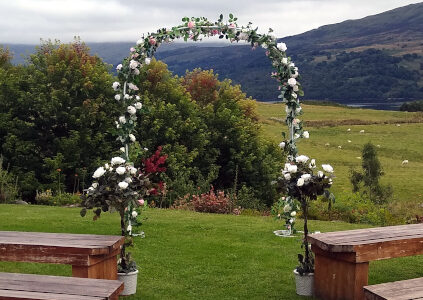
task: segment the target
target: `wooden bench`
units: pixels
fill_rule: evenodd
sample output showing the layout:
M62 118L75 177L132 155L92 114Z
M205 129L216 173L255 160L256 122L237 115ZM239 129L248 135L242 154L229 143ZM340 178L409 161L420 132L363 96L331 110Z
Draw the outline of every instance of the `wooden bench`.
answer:
M370 261L423 254L423 224L415 224L411 225L405 225L335 232L312 234L308 238L315 256L315 278L314 287L316 296L322 299L331 300L339 299L352 300L350 299L360 300L364 299L363 287L368 284L368 270Z
M402 300L423 299L423 278L417 278L413 279L393 282L374 285L364 287L365 299L370 300Z
M123 283L116 280L108 280L64 277L26 274L6 273L0 273L0 299L19 300L17 299L34 300L96 300L105 299L118 300L119 295L123 289Z
M124 242L124 238L120 236L54 233L22 232L0 231L0 261L14 261L63 264L72 265L72 275L75 277L81 277L113 280L117 279L117 256Z

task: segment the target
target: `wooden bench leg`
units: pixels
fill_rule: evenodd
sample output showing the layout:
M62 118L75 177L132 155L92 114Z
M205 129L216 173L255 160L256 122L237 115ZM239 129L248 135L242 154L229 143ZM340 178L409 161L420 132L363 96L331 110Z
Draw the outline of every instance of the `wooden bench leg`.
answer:
M96 264L89 266L72 266L72 276L74 277L91 278L96 279L100 279L117 280L117 256L112 256Z
M315 296L320 299L329 300L364 300L364 295L363 286L366 286L368 282L368 270L369 264L368 262L360 263L355 263L338 260L315 253L315 283L314 281Z

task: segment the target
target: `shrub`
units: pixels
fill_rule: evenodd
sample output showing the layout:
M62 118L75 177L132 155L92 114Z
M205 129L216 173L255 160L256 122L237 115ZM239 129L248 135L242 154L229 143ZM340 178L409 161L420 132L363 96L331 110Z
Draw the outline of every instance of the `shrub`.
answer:
M3 166L3 158L4 157L0 156L0 203L10 203L17 199L18 193L18 178L14 176L10 173L8 172L8 168L4 169Z
M37 191L36 198L36 203L40 205L59 206L73 205L77 205L81 204L81 198L79 194L64 193L56 194L58 195L53 195L52 191L48 189L48 190L40 192Z
M230 213L231 202L229 198L223 191L219 191L215 192L213 186L208 193L204 193L199 195L193 195L191 201L195 211L199 212L212 213L218 213L223 214Z

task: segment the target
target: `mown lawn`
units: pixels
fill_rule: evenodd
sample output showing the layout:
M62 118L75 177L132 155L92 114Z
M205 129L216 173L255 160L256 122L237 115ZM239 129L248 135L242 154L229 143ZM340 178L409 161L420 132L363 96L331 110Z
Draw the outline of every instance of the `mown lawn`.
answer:
M364 143L371 142L378 147L378 155L385 173L381 182L392 184L394 191L394 198L405 202L410 201L423 203L423 189L422 185L423 171L423 123L402 123L412 119L421 119L423 114L402 112L370 110L366 109L355 109L338 107L303 105L304 114L299 118L305 121L305 129L311 133L308 140L302 139L298 144L300 154L305 154L317 160L318 164L329 163L334 167L336 178L333 187L334 193L351 192L351 187L348 177L351 168L361 169L361 153ZM273 104L259 103L259 112L265 136L279 143L282 139L281 130L287 131L286 125L277 120L271 118L278 118L282 120L285 116L284 104ZM328 121L339 125L331 126L319 126L316 121ZM363 120L380 124L360 125L353 125ZM403 160L408 160L409 164L404 166L400 165ZM365 133L359 133L362 129Z
M148 218L143 226L146 238L136 240L136 247L133 252L140 269L137 295L125 299L303 299L296 295L292 271L296 265L296 256L300 249L300 237L290 238L276 237L272 231L280 228L281 224L268 217L221 215L203 214L184 211L149 209L145 214ZM63 208L39 206L0 205L0 230L106 234L118 234L118 218L116 214L104 214L99 221L93 222L90 217L80 218L78 208ZM423 276L422 262L423 257L413 257L371 263L370 283L384 282ZM4 272L16 272L70 276L70 266L23 263L0 262L0 270ZM311 230L318 230L323 232L360 228L367 226L333 222L310 221Z

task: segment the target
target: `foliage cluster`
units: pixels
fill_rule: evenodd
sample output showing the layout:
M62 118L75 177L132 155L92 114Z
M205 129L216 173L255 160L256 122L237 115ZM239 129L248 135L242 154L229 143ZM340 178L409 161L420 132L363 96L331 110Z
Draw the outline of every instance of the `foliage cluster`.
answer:
M419 111L422 112L423 110L423 100L419 101L416 101L403 103L400 108L401 111L415 112Z
M198 212L213 213L218 213L223 214L231 212L231 199L226 195L224 191L216 191L216 193L213 188L207 193L204 193L200 195L193 195L191 200L194 210Z
M3 158L0 154L0 203L10 203L17 199L18 193L18 178L14 176L8 171L8 167L4 168L3 163Z
M75 174L84 174L95 167L99 159L111 154L115 144L112 134L114 128L110 117L117 112L117 104L109 100L113 96L111 88L112 77L109 73L109 68L100 58L89 54L89 48L77 40L70 44L59 44L59 42L43 42L34 54L29 57L26 65L18 66L11 66L4 62L0 69L0 152L4 155L5 163L10 165L10 171L18 177L22 196L26 200L35 201L35 190L60 189L62 184L69 191L75 191ZM58 176L57 169L61 170L59 186L57 188Z
M45 191L41 191L36 193L35 203L38 204L43 205L58 206L75 205L79 205L81 202L81 198L79 192L78 194L66 193L67 192L61 193L53 194L52 190L48 189Z

